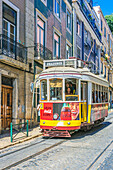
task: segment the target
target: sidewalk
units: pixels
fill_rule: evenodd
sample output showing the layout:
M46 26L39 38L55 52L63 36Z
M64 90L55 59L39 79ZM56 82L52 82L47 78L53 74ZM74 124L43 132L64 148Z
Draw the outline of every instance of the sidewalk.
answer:
M0 134L0 150L6 148L10 146L12 146L16 144L21 143L25 141L29 140L42 135L40 127L37 127L30 130L29 128L29 134L27 138L26 135L26 131L24 134L21 132L16 136L12 143L11 144L11 140L10 133L2 134Z

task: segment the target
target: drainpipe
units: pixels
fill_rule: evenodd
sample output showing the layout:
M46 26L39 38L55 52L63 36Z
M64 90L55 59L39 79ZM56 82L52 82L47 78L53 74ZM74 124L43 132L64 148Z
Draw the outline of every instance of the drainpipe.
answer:
M26 116L26 68L24 71L24 124L25 126ZM26 46L26 0L24 2L24 38L25 48ZM26 65L27 63L27 48L25 52L26 60Z

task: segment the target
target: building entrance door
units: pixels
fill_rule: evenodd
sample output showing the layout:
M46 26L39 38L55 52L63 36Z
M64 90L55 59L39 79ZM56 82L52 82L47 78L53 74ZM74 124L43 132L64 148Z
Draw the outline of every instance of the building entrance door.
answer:
M10 127L10 125L12 118L12 93L13 87L2 85L1 94L1 116L2 128L5 129L9 127Z

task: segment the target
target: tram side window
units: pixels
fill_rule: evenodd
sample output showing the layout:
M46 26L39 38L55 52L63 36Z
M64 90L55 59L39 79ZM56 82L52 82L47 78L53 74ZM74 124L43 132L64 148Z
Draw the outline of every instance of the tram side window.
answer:
M50 82L50 100L54 101L57 100L62 100L62 79L58 79L54 78L56 79L51 79Z
M105 90L106 96L106 102L108 102L108 88L106 86Z
M92 84L92 103L95 103L95 84Z
M42 80L41 83L41 100L47 100L47 80Z
M96 103L100 102L99 101L98 98L99 100L98 93L98 85L96 85Z
M101 86L99 84L99 103L101 103Z
M78 101L79 100L78 95L78 80L77 79L73 79L69 78L70 79L66 79L65 82L65 100L68 101Z
M107 101L106 100L105 94L106 92L105 91L105 87L103 87L103 102Z

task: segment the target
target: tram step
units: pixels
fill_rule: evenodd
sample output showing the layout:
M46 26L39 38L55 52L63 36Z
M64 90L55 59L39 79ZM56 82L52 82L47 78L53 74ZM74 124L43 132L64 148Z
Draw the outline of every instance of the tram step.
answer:
M48 131L44 130L43 136L50 137L71 137L70 133L67 131Z

